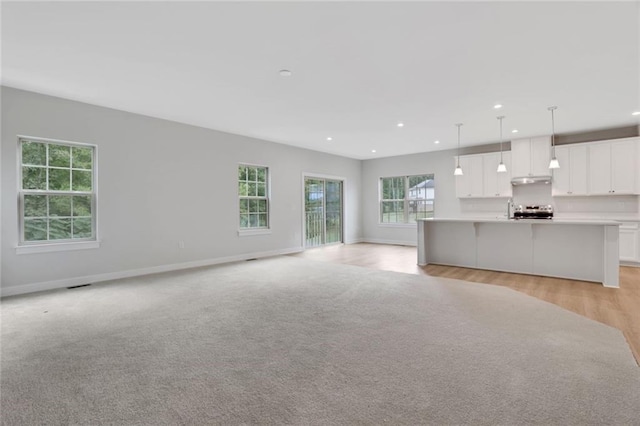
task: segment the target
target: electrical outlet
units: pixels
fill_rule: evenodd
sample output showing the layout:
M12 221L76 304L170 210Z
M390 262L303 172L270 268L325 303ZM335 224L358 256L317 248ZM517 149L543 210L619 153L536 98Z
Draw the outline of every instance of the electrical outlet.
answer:
M184 241L179 241L178 244L179 249L183 249L185 248L185 244Z

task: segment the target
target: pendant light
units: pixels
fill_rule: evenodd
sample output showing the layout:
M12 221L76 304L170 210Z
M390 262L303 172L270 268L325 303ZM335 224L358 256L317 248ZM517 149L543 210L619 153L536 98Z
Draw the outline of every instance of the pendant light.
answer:
M556 169L560 168L560 167L559 163L556 157L555 148L555 139L554 116L554 112L557 108L557 106L550 106L552 107L548 107L548 109L551 113L552 131L552 158L549 164L549 169Z
M498 116L497 119L499 120L500 124L500 162L497 168L497 173L507 172L507 169L503 161L503 137L502 120L506 117L502 116Z
M460 150L460 127L464 124L460 123L454 124L457 128L458 138L457 159L457 167L455 168L454 175L459 176L463 175L463 171L460 165L459 159L460 155L459 156Z

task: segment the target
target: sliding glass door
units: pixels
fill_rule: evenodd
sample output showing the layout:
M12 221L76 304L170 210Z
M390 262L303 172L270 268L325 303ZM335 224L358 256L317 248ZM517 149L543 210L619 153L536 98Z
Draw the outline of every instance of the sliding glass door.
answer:
M342 212L343 208L342 196L343 186L342 181L319 178L306 177L304 182L305 210L305 247L313 247L322 245L342 242L343 226Z

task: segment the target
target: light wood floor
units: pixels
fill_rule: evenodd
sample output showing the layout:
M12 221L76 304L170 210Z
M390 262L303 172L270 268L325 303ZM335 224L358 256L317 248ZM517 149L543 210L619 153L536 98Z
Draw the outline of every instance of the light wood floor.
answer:
M362 243L349 245L335 245L307 250L294 256L315 260L348 264L376 269L431 276L452 278L473 282L505 286L559 306L563 308L621 330L626 338L637 361L640 365L640 268L628 267L620 267L620 289L606 288L596 283L554 278L437 265L417 266L417 249L413 247Z

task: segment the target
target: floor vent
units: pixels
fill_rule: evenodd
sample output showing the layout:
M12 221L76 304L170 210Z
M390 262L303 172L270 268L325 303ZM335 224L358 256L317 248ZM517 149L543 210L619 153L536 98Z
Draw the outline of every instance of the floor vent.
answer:
M74 289L84 287L90 286L92 284L81 284L83 285L79 285L67 287L67 289Z
M254 261L258 259L256 258L249 258L251 259L246 259L246 261Z

